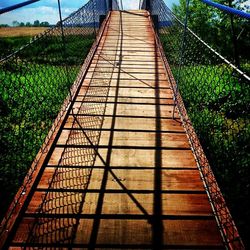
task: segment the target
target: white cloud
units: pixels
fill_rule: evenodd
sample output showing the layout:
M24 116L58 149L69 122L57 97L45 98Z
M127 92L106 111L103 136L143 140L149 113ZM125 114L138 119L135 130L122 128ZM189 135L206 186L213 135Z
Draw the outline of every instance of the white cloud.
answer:
M65 8L64 10L63 8L63 13L67 14L68 15L75 11L77 9L73 8Z
M35 20L39 20L40 22L47 21L51 24L55 24L58 22L59 18L57 0L43 0L45 1L38 2L34 4L32 4L27 7L25 7L0 15L0 24L7 24L12 25L12 22L15 20L19 22L25 22L23 23L29 22L33 23ZM83 6L87 1L88 0L77 0L71 1L65 0L61 0L62 13L62 17L65 18L70 14L75 11L79 8Z
M139 9L139 0L122 0L123 4L123 8L126 10L135 10Z
M59 21L59 16L58 9L53 7L43 6L38 6L40 7L32 8L24 8L10 12L1 15L0 18L0 24L7 24L11 25L14 20L18 21L19 22L25 22L23 23L29 22L33 23L35 20L39 20L40 22L47 21L51 24L55 24ZM70 14L76 10L78 9L76 8L63 8L62 11L62 17L65 18Z
M12 24L12 21L17 20L15 21L21 22L25 22L23 23L29 22L33 23L35 20L39 20L40 22L47 21L52 24L56 23L59 18L58 16L58 12L56 8L45 6L39 6L41 7L33 8L24 8L10 12L4 14L0 16L0 23Z

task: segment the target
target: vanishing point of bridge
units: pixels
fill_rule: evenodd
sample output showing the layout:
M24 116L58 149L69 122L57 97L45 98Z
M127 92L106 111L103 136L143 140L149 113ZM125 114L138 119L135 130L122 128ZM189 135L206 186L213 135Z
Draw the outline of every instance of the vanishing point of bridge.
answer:
M72 96L72 103L64 113L61 124L52 137L49 149L41 159L29 187L22 207L18 207L11 221L11 230L3 235L3 247L12 249L37 248L46 249L107 249L224 249L223 240L193 153L179 114L174 108L173 93L160 49L156 41L156 36L148 11L142 10L128 12L112 11L104 22L100 31L95 51L91 58L87 71L82 74L83 80Z

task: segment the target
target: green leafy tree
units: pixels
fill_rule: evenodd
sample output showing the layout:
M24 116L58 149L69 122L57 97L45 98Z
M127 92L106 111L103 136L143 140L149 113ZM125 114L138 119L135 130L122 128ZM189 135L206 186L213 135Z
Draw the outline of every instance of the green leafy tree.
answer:
M206 5L199 0L190 0L189 11L188 26L206 42L220 53L231 61L233 61L235 57L234 52L234 43L232 37L232 29L230 15L224 12L212 7ZM249 61L250 55L249 49L250 43L250 23L245 19L238 17L233 17L233 24L236 42L238 48L239 58L242 63ZM173 5L173 11L183 22L186 14L186 0L180 0L179 5ZM233 2L228 2L232 0L220 0L216 2L226 5L230 5L235 8L240 9L247 10L246 5L246 1L241 0L237 0Z
M41 22L40 25L42 27L49 27L50 26L49 22L45 21L43 22Z
M35 20L33 26L35 27L39 27L40 25L40 21L39 20Z
M18 27L19 26L19 22L15 20L15 21L12 22L13 27Z

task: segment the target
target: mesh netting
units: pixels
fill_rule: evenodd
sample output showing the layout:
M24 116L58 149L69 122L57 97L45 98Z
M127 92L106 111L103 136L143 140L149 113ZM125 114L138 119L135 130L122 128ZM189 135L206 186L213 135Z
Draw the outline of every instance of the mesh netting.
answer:
M173 83L177 105L180 111L182 111L181 104L178 100L178 93L181 96L190 119L207 157L228 204L239 227L243 235L249 231L249 210L247 206L242 206L245 202L250 190L249 177L249 147L250 131L249 114L250 88L249 86L250 78L227 61L206 44L189 29L185 31L184 26L167 7L162 0L151 1L152 15L158 15L159 36L174 78ZM218 199L219 189L214 187L215 180L212 172L207 172L203 169L212 200ZM215 201L215 212L221 213L227 212L221 203ZM224 216L223 226L226 231L230 227L232 222L228 214L229 217ZM229 240L235 241L238 236L238 233L231 230ZM204 168L204 160L200 158L199 152L195 152L201 168ZM192 140L192 136L190 136L194 151L198 142ZM184 122L191 124L189 120Z

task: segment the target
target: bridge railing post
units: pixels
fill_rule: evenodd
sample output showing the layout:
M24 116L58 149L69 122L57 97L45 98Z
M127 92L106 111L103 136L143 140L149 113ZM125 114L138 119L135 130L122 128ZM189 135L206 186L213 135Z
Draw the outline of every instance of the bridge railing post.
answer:
M158 15L151 15L151 16L154 26L156 32L159 33L159 19Z
M146 0L146 10L150 12L151 12L151 0Z
M102 24L106 17L106 15L99 15L99 28L100 28Z
M108 10L111 11L113 10L113 0L108 0Z
M104 4L105 14L103 15L104 14L99 15L99 28L100 28L107 15L110 10L110 7L112 10L112 0L103 0Z

